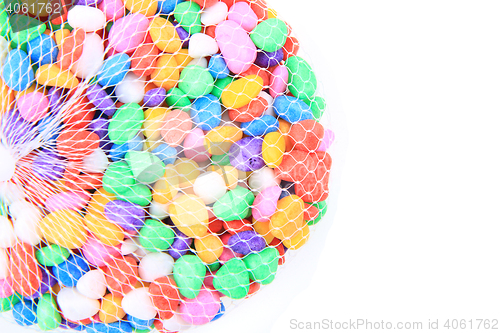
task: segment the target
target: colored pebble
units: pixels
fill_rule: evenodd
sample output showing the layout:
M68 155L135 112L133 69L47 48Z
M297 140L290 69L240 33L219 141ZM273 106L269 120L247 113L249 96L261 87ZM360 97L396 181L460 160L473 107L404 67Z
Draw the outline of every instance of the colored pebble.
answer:
M161 161L159 157L151 153L143 151L142 152L136 151L130 151L125 155L125 159L129 166L135 179L139 182L146 184L150 184L155 182L163 176L165 172L165 164Z
M177 260L174 265L173 274L174 279L180 294L187 298L192 299L197 297L203 284L203 280L206 272L206 268L202 260L198 257L194 255L184 255Z
M65 319L77 322L91 317L98 313L100 306L100 302L97 300L88 298L79 293L76 288L65 287L61 289L57 295L57 303ZM79 304L76 308L75 304Z
M149 293L151 297L152 302L158 311L159 318L163 320L170 319L173 315L173 311L176 311L178 307L180 299L179 291L178 291L176 283L172 278L165 276L156 279L150 284L149 289Z
M65 248L55 244L51 244L51 245L43 247L37 250L35 254L37 260L39 264L46 266L55 266L60 264L66 260L70 256L70 252Z
M146 254L141 260L139 267L139 275L142 281L151 282L155 280L164 276L167 276L172 273L174 264L174 259L166 253L160 252Z
M173 11L174 18L179 24L183 28L191 35L202 32L201 17L201 10L200 6L196 3L191 1L186 1L184 2L178 3Z
M156 316L157 312L155 308L149 295L148 288L143 287L134 289L129 292L123 297L122 304L123 310L129 315L142 320L148 320L152 319Z
M220 124L222 111L220 102L216 97L210 94L208 94L199 98L194 101L191 107L191 117L195 125L205 131L209 131L216 127Z
M81 277L78 281L76 286L78 291L83 295L89 298L94 299L99 299L103 298L106 292L106 283L104 273L100 270L90 270Z
M277 96L274 101L273 107L275 114L291 124L296 123L300 121L309 119L313 119L312 113L309 107L306 103L299 99L291 96Z
M233 299L241 299L248 295L249 290L250 280L248 271L243 261L238 258L232 258L223 265L217 272L214 278L213 283L216 290Z
M192 127L192 121L190 117L187 113L180 110L174 110L169 112L165 118L163 126L161 130L161 134L165 142L170 146L175 148L180 145Z
M265 239L253 230L247 231L242 231L235 234L230 237L228 242L228 246L235 252L241 254L246 255L253 252L258 252L264 249L266 245Z
M270 284L274 279L276 275L278 269L279 253L277 249L273 247L268 247L257 253L252 253L242 259L248 271L251 279L264 285Z
M249 136L262 136L272 132L277 132L279 129L279 124L278 119L272 116L268 115L263 115L263 116L252 120L249 122L245 122L240 125L244 133Z
M71 249L80 248L85 242L87 238L87 232L81 215L77 211L68 209L62 209L49 214L42 219L40 223L40 228L44 236L48 241L66 248Z
M288 32L287 26L284 22L279 19L275 18L270 18L260 23L251 31L250 36L256 47L263 50L267 52L274 52L282 48L285 44Z
M107 287L111 294L115 296L120 296L122 297L133 289L138 280L138 266L136 260L129 256L119 256L104 267L103 271L105 275Z
M187 97L191 99L195 99L210 93L213 88L214 80L212 76L208 70L200 66L196 65L189 65L183 69L180 75L179 83L178 87L185 93Z
M21 296L28 297L32 295L40 288L42 279L42 272L35 259L35 251L33 247L28 244L18 243L15 246L9 249L9 253L10 263L9 270L11 273L13 290L21 295Z
M39 327L42 331L54 330L60 326L62 319L57 306L56 299L52 294L48 293L41 296L38 302L36 312L37 319Z
M247 217L251 214L251 207L255 199L254 195L247 189L238 186L234 189L229 191L216 202L213 207L213 211L215 216L220 219L224 221L230 221L238 219L243 219Z
M123 144L136 136L142 125L142 121L144 120L144 114L139 104L135 103L127 103L118 108L109 123L108 131L110 140L114 143L119 144Z
M102 87L114 86L122 82L131 66L131 62L130 58L127 54L121 53L112 56L106 59L103 63L97 75L97 79L99 83Z
M232 145L229 151L229 157L232 165L239 170L245 172L257 170L263 167L266 164L262 158L262 151L263 139L259 137L245 137Z
M233 21L223 21L217 25L215 32L215 36L221 52L231 72L238 74L242 73L249 69L255 60L257 55L257 50L255 45L245 30L237 23Z
M208 323L216 316L219 311L220 305L221 303L219 295L214 291L209 289L202 289L195 299L183 299L179 308L179 312L183 320L190 324L197 325L202 325Z
M313 98L317 88L317 80L313 70L307 61L302 58L298 56L292 56L285 61L285 65L288 69L289 73L289 89L292 94L296 97L305 100Z
M104 212L108 220L112 221L124 229L124 230L131 231L139 230L144 224L145 216L145 212L142 207L136 204L129 202L121 200L114 200L107 203L105 207Z
M221 97L221 101L223 105L227 108L231 108L235 109L240 108L248 104L255 98L256 98L263 88L263 81L261 77L257 75L249 75L234 81L225 87L222 92Z
M111 28L108 38L109 40L109 45L119 52L128 52L133 50L138 47L141 42L143 42L148 30L149 24L147 17L139 13L132 13L121 18L116 21Z
M140 229L139 234L139 241L141 245L147 250L151 252L159 252L167 250L174 242L175 238L175 234L171 227L166 225L159 221L149 219L145 221L144 226Z
M79 279L87 273L91 269L88 263L81 255L72 254L67 260L60 264L52 267L53 274L58 281L63 285L67 287L76 287Z
M36 317L37 309L37 305L34 301L26 300L22 300L13 306L13 312L12 312L14 319L18 325L25 326L31 326L37 324L37 315Z
M2 78L6 85L11 89L15 91L22 91L28 88L33 83L34 79L34 73L29 61L28 55L24 51L16 49L9 52L3 66L2 73Z
M324 129L322 125L314 120L310 119L301 121L292 125L288 134L291 140L294 149L310 152L315 151L319 148L322 140L324 136Z
M187 194L180 196L171 203L168 209L171 218L177 228L186 235L192 237L202 236L206 233L208 222L208 211L202 199L195 195Z
M272 132L265 135L262 148L262 156L267 166L271 168L275 168L281 164L286 148L285 140L282 134L278 132Z

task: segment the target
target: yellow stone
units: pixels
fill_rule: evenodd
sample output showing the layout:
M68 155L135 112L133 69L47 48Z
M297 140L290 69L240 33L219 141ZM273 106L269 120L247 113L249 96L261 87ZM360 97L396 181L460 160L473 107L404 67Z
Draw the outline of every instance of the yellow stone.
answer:
M221 97L221 101L223 105L227 108L237 109L247 105L254 99L256 98L263 88L263 80L260 76L256 75L249 75L234 81L227 86L222 92Z
M220 238L212 234L208 234L200 238L196 238L194 242L197 256L203 261L208 264L215 263L213 262L217 261L222 254L224 246Z
M76 211L68 209L62 209L51 213L43 218L40 223L40 228L43 235L47 241L70 249L76 249L81 247L86 242L87 236L87 231L86 231L83 217Z
M97 189L92 196L92 197L88 204L86 209L87 213L97 212L104 213L104 209L106 204L111 201L115 200L115 195L112 194L108 192L102 187L98 189Z
M174 25L169 21L162 17L157 16L150 23L149 29L149 33L155 45L161 50L168 53L175 53L179 51L182 47L182 42L177 33Z
M178 64L179 70L181 71L194 59L188 55L188 49L181 49L177 52L176 52L174 56Z
M310 230L308 224L306 223L289 238L285 239L282 241L284 246L291 250L296 250L303 246L308 240L310 235Z
M167 108L161 107L156 107L152 108L147 108L144 112L143 132L145 137L151 140L159 140L161 137L161 128L163 125L163 120L169 111Z
M220 155L224 154L228 152L232 144L239 140L243 138L243 132L240 127L232 126L217 126L208 132L205 137L205 146L208 147L208 153L215 155Z
M208 221L208 211L202 199L195 195L190 194L188 195L182 195L175 199L169 206L168 211L171 218L174 223L179 229L182 232L188 236L198 238L203 236L207 233Z
M168 91L169 90L177 85L180 75L179 67L174 55L170 54L162 54L157 60L154 70L151 75L151 80L157 87L161 87Z
M101 304L99 314L99 318L101 322L106 323L111 323L116 322L122 319L126 314L122 307L122 297L116 296L111 295L113 294L108 294L101 300Z
M277 132L272 132L265 135L262 148L262 156L267 166L271 168L275 168L281 164L286 147L285 139L281 133Z
M270 222L270 229L272 234L277 238L283 240L292 236L304 225L304 210L305 206L303 200L296 195L290 195L278 201L277 210L271 217Z
M266 241L267 245L268 244L275 238L273 234L271 233L270 228L270 223L269 221L265 221L259 222L254 219L253 220L253 226L254 230L262 236L263 236Z
M286 149L285 147L286 152L288 152L292 150L293 146L293 144L289 136L288 135L289 131L290 131L291 125L290 123L282 119L279 119L279 129L280 133L282 133L284 137L285 143Z
M4 113L8 111L12 108L13 108L15 97L14 91L8 87L2 79L0 79L0 104L1 102L0 109L0 116Z
M89 231L93 233L103 244L111 246L115 246L121 243L125 236L123 230L116 224L111 222L107 219L103 213L96 211L85 214L84 222Z
M162 204L166 204L170 202L177 194L179 190L179 181L177 172L174 165L170 164L166 166L166 167L164 176L154 184L153 189L153 200L157 202Z
M138 13L142 14L146 16L154 16L156 13L158 6L158 1L156 0L125 0L124 3L125 7L131 12L134 13Z
M180 158L175 161L174 165L178 175L179 185L181 188L188 187L192 186L192 185L196 179L200 174L200 169L198 164L194 161L190 159L186 158Z
M277 11L271 8L268 8L267 13L268 11L268 19L275 18L279 17L278 16L277 12L275 12Z
M236 188L238 184L238 180L241 179L245 178L247 176L243 176L244 172L239 171L239 170L232 166L219 166L213 165L209 167L209 171L214 171L220 174L224 180L226 185L230 191L231 190L235 188Z
M62 41L70 35L70 30L66 29L60 29L56 31L55 30L54 36L55 34L55 40L59 50L61 49Z
M79 80L68 70L63 70L55 64L47 64L43 65L36 71L35 78L38 84L52 86L61 88L72 89L78 86Z

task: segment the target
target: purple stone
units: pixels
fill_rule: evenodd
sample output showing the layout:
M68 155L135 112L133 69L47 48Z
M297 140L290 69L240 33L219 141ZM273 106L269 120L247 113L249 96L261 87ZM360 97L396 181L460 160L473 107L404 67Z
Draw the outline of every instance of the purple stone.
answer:
M40 288L32 295L23 298L32 300L40 297L44 294L48 292L57 282L57 280L53 275L51 267L40 267L42 275L42 279Z
M61 100L64 89L62 88L53 87L49 89L47 96L49 100L49 109L53 112L57 112L57 111L63 104Z
M130 231L137 231L144 225L145 217L145 213L144 209L140 206L136 204L130 202L119 200L114 200L105 204L105 215L109 220L114 222L125 230Z
M77 0L75 4L75 5L79 5L88 6L94 7L102 2L102 0Z
M174 23L176 30L177 33L181 41L183 41L182 47L185 48L189 47L188 46L189 40L190 35L189 34L186 30L176 23Z
M99 136L100 140L99 147L105 150L110 150L113 143L109 141L108 132L108 128L109 122L107 119L103 118L98 118L93 120L89 126L90 131L91 131L95 133Z
M116 110L115 104L113 100L99 84L95 84L90 86L87 90L87 94L86 95L90 102L98 109L103 112L108 116L112 116Z
M36 136L38 132L33 123L31 123L22 118L19 112L11 110L3 114L1 124L1 129L6 139L7 144L13 146L20 144L24 144L29 142L33 140Z
M262 149L263 139L259 137L245 137L232 145L228 153L231 165L239 170L245 172L258 170L266 165L262 157Z
M144 98L144 106L149 107L154 107L159 106L165 101L166 97L167 94L165 89L163 88L157 88L149 90L145 93Z
M193 239L184 234L174 227L173 229L176 235L176 237L170 248L168 249L168 253L172 258L177 259L186 254L189 250L192 243Z
M279 49L278 51L272 52L259 51L256 58L255 63L258 66L266 68L275 66L279 64L283 59L284 53L283 54L283 49Z
M32 169L33 173L37 175L44 180L55 181L61 178L64 174L67 162L63 157L59 155L55 152L49 149L45 149L38 152L35 157L32 164Z
M62 318L61 323L59 327L63 329L72 329L77 331L81 331L85 330L85 326L68 321L64 318Z
M253 252L258 252L262 250L266 247L266 242L264 238L256 232L252 230L239 232L233 235L229 238L228 245L234 252L241 254L246 255Z

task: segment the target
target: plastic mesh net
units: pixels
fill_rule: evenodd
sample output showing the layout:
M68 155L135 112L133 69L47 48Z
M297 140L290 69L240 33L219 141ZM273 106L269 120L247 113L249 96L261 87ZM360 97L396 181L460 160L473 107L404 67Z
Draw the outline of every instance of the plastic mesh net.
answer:
M261 286L272 283L289 250L297 250L308 241L310 229L325 214L331 158L327 151L335 138L333 132L324 126L325 100L317 92L316 75L302 56L292 30L263 0L132 0L23 1L3 1L0 16L0 104L0 312L11 313L17 324L47 330L63 328L92 332L177 331L218 320L226 311L227 301L244 299L257 292Z

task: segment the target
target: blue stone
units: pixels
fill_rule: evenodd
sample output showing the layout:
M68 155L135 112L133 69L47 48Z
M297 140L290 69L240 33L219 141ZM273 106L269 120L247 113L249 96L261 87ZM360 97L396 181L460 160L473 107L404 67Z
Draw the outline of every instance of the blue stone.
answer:
M208 131L220 125L221 119L222 109L218 98L211 94L208 94L199 98L194 101L191 107L191 117L193 121L197 126L203 130Z
M100 85L104 87L114 86L121 82L124 78L130 68L131 64L131 59L127 54L123 53L118 53L105 60L98 73L97 78Z
M86 273L90 271L90 267L86 260L81 256L76 254L72 254L66 261L56 266L53 266L53 273L57 280L65 286L70 287L75 287L79 279Z
M59 52L56 42L49 36L42 33L41 35L27 42L27 52L30 57L32 64L35 65L40 66L57 62L58 51Z
M313 115L311 110L307 104L301 100L295 97L289 96L279 96L274 99L273 107L275 114L285 120L292 124L296 123L300 121L309 119L313 119Z
M241 123L241 128L246 135L253 136L261 136L269 133L274 132L279 130L279 121L274 117L270 115L265 115L255 119L249 122L245 122Z
M12 313L16 323L22 326L29 326L33 325L37 323L37 315L36 317L37 306L35 302L30 300L23 299L18 303L13 306L13 311Z
M4 81L8 87L15 91L21 91L25 90L31 86L34 81L34 73L30 63L30 60L26 52L19 49L14 49L8 53L3 68L2 73L2 77Z
M230 72L224 59L221 54L217 54L213 56L212 56L210 60L208 65L208 69L210 73L214 79L221 79L225 78L229 76Z

